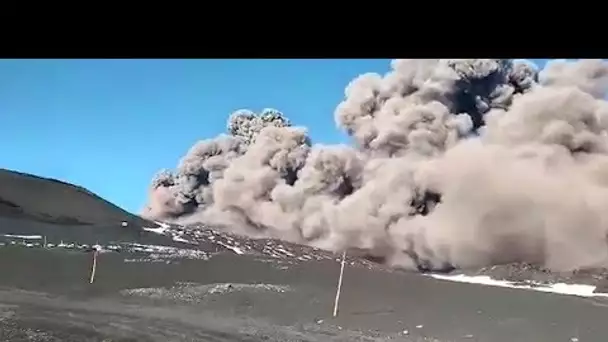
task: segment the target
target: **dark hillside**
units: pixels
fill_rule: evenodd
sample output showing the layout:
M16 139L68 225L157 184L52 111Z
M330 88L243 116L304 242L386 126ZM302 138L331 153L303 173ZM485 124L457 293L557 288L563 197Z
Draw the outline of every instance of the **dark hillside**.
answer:
M124 221L131 225L141 226L154 224L128 212L103 199L84 188L57 180L4 169L0 169L0 217L31 220L55 224L68 225L97 225L120 224Z

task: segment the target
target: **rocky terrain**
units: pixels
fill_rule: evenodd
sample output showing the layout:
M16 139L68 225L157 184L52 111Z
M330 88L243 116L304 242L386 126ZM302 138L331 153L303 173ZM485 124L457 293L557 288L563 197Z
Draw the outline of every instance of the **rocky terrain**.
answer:
M570 296L462 283L436 279L430 275L391 270L365 258L347 256L338 316L332 316L341 257L326 251L270 239L248 239L202 226L186 227L142 220L103 201L86 208L71 206L72 201L79 196L95 199L94 195L77 187L66 185L55 188L37 202L34 192L15 199L0 186L0 197L19 206L24 214L0 212L0 341L160 341L495 341L604 341L608 330L604 322L608 307L603 297ZM578 272L569 276L553 274L521 265L504 265L485 269L454 272L470 275L486 275L523 282L552 283L563 280L601 285L605 275L600 272ZM21 182L46 182L32 176L14 175ZM68 219L73 224L58 224L52 215ZM96 265L94 280L90 282L94 257ZM44 207L52 195L54 208ZM62 196L68 204L61 207Z
M337 257L331 253L314 248L271 239L265 239L253 240L227 233L214 230L200 225L184 227L182 226L159 223L160 227L146 230L171 237L175 241L179 241L198 246L203 246L207 244L215 245L220 249L226 248L238 254L259 255L269 256L280 262L286 258L294 258L298 261L319 260L331 260ZM571 272L557 273L535 265L519 263L502 265L496 265L479 269L455 270L445 273L451 275L488 276L497 280L502 280L517 284L523 284L538 287L545 286L557 283L590 285L596 287L595 293L605 293L608 289L608 269L590 269L576 270ZM348 257L350 265L369 268L385 272L393 272L398 271L384 266L366 258L356 257Z

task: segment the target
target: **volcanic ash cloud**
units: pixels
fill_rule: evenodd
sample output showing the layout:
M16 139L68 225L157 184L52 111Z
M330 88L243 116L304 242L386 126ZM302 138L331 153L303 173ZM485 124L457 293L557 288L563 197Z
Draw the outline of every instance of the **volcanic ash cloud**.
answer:
M243 109L230 116L226 134L199 142L189 150L175 171L163 171L153 180L145 217L181 223L202 222L254 237L273 237L333 250L355 249L395 266L421 270L436 270L513 262L529 262L560 271L608 264L607 230L608 220L608 104L604 99L608 82L608 64L602 60L550 61L542 71L526 60L468 59L460 60L395 60L386 76L370 73L359 76L346 87L344 100L338 104L334 115L339 128L351 136L352 146L312 145L305 128L294 126L281 112L268 108L258 114Z

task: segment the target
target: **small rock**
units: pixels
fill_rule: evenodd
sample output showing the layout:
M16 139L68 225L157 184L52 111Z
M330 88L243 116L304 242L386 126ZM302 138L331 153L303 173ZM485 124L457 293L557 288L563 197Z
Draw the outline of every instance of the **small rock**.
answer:
M407 330L403 330L402 333L404 335L408 335L409 333L409 331Z
M418 325L415 327L419 329L423 328L423 325Z

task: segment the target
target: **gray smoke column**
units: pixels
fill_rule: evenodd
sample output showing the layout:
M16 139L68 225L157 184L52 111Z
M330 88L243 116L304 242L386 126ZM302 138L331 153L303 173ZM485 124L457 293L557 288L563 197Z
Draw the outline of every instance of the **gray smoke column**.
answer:
M230 116L227 135L201 141L188 152L175 172L161 172L152 183L149 204L144 213L149 218L184 223L200 222L254 237L273 237L338 251L345 248L360 251L394 266L422 270L436 270L513 262L528 262L559 270L608 265L608 104L604 99L608 84L608 64L602 60L552 61L542 71L526 60L471 59L453 60L395 60L386 76L372 73L359 76L346 87L344 100L338 104L334 115L339 128L352 138L352 146L312 145L304 128L293 126L279 111L266 109L260 114L241 110Z

